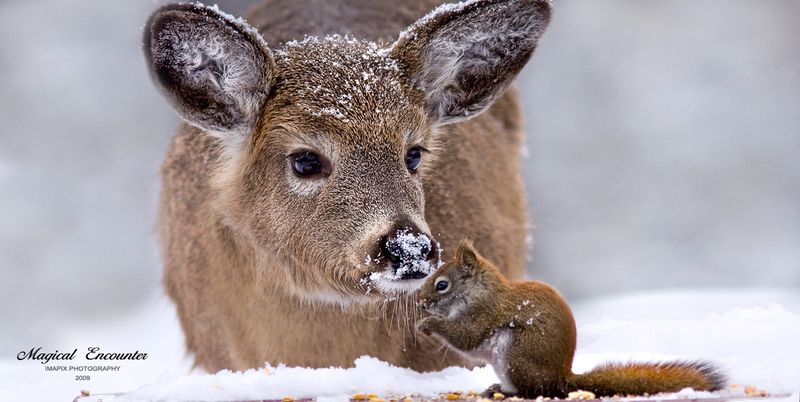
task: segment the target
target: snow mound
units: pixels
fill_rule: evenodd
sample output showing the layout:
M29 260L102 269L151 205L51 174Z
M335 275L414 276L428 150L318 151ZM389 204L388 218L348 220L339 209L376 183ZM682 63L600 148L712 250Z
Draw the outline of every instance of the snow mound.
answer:
M333 368L314 369L280 366L276 368L268 366L262 369L239 372L222 371L216 374L200 374L171 378L144 387L126 396L133 400L175 400L214 401L280 399L284 397L347 400L353 393L372 393L401 396L408 394L431 396L450 391L482 390L492 384L496 379L490 367L478 368L472 370L452 367L439 372L421 373L393 366L372 357L364 356L355 360L353 368Z

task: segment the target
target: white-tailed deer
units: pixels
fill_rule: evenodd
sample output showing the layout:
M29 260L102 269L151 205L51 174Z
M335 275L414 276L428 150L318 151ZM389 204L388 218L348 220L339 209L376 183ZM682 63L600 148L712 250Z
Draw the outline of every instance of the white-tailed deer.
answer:
M196 364L209 370L251 368L268 363L307 366L350 366L357 356L370 355L397 365L425 371L460 362L460 358L413 336L412 295L442 258L448 258L462 238L470 238L513 279L522 275L525 255L526 217L520 166L522 134L518 101L509 85L532 54L549 21L550 5L546 0L474 0L436 8L437 1L373 0L302 1L272 0L257 7L246 22L200 4L170 4L155 11L144 28L144 54L154 82L186 123L179 128L162 167L163 183L159 225L167 291L176 304L189 351L195 354Z

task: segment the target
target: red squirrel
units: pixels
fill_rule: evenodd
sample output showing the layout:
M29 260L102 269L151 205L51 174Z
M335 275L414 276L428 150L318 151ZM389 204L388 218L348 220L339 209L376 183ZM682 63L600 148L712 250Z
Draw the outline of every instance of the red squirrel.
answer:
M454 258L431 275L419 292L419 306L428 315L417 323L417 331L434 337L467 357L491 364L502 383L486 391L491 393L498 389L507 394L533 398L538 396L561 397L572 391L581 390L592 392L598 396L653 394L661 392L675 392L688 387L698 390L714 391L722 388L726 380L718 368L706 362L692 361L653 363L604 364L584 374L574 374L571 369L576 346L576 326L570 307L556 289L544 283L535 281L509 282L495 266L477 253L471 243L464 241L459 245Z

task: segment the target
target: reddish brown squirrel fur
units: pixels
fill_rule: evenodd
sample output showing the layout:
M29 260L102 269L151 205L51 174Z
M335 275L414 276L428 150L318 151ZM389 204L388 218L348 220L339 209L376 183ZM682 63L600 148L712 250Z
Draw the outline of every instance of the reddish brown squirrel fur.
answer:
M429 277L419 294L419 306L431 314L418 322L417 330L438 339L468 357L492 364L501 382L498 389L505 393L531 397L541 396L559 397L576 390L590 391L600 396L653 394L661 392L675 392L688 387L697 390L719 391L725 384L725 376L714 366L705 362L692 362L605 364L584 374L574 374L571 370L576 344L576 330L574 318L568 304L556 289L540 281L510 282L493 265L478 254L469 242L461 242L454 258Z

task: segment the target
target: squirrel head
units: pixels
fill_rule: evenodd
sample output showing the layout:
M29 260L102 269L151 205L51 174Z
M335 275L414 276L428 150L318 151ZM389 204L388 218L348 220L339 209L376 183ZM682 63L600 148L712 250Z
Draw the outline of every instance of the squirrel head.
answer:
M463 240L456 251L454 258L443 265L431 275L419 291L418 300L418 306L432 314L455 318L475 301L491 290L492 282L485 274L490 272L494 268L478 254L469 240Z

